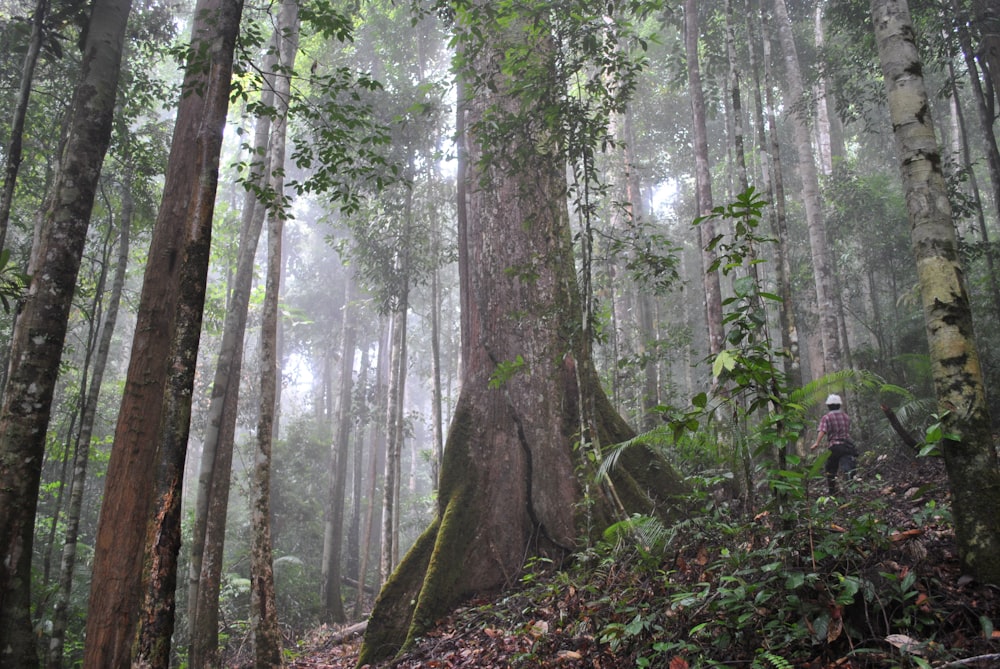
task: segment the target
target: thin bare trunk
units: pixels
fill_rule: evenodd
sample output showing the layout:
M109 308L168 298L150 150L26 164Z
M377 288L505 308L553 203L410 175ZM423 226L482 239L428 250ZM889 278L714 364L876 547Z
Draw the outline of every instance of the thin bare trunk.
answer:
M218 589L224 533L209 547L206 542L210 511L216 501L223 516L228 506L230 472L239 394L239 383L250 296L254 274L254 262L267 207L258 201L255 189L251 188L245 194L242 214L237 267L223 329L223 334L215 371L203 445L195 508L188 578L189 659L193 666L207 666L207 659L215 653L218 641L217 626ZM256 119L249 180L259 188L265 188L270 170L268 145L271 123L270 116L262 115ZM274 105L274 74L276 62L276 35L272 42L274 49L266 56L261 105L269 108ZM216 553L208 562L213 567L205 571L205 551ZM225 485L215 485L218 477L225 478ZM202 586L209 588L209 593L201 593Z
M792 124L798 159L799 174L802 181L802 197L808 227L816 297L819 313L820 333L822 337L823 369L813 375L818 376L839 370L841 366L841 351L835 292L833 288L831 262L828 249L827 235L820 196L818 177L813 151L806 97L790 20L784 0L773 0L776 26L785 62L787 99L786 106L790 109L789 118Z
M22 67L21 78L10 126L3 183L0 192L0 250L5 247L6 237L19 168L22 161L24 130L35 69L40 53L44 30L44 24L48 15L49 0L37 0L31 23L31 32Z
M322 563L323 603L327 618L333 623L344 623L346 618L341 589L343 548L343 533L351 427L353 412L353 374L357 333L356 326L356 315L353 304L352 280L348 278L346 282L342 329L341 377L336 433L332 442L327 506L328 512L325 525Z
M698 60L698 43L700 34L698 21L697 0L685 0L685 40L694 143L697 216L709 215L713 206L711 174L709 163L705 105ZM714 223L707 219L698 226L701 253L709 349L710 355L715 356L722 350L724 341L722 322L721 288L718 272L712 268L716 258L714 252L708 248L715 235Z

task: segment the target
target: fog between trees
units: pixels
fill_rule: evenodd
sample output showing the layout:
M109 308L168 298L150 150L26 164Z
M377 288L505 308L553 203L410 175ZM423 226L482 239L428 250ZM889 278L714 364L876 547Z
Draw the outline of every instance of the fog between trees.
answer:
M79 662L90 599L114 590L91 574L127 533L114 519L150 517L155 491L179 495L176 589L168 577L154 597L178 601L148 642L164 656L216 663L220 645L241 643L259 597L286 631L362 619L411 546L430 551L425 528L440 528L450 501L490 490L495 516L461 522L510 530L505 548L522 557L521 537L541 555L563 554L587 537L579 522L603 523L690 473L716 466L734 475L727 494L753 507L755 467L766 466L738 436L753 430L727 414L698 428L710 437L648 447L664 478L636 483L633 461L599 486L601 450L690 413L702 392L746 408L766 401L727 361L764 350L802 410L804 439L828 390L844 390L860 441L875 452L896 447L878 405L887 402L917 435L939 420L961 435L967 415L940 400L939 355L928 343L914 246L912 190L905 189L872 15L883 3L718 1L611 5L582 2L299 4L300 21L279 18L279 6L229 6L240 26L218 159L218 190L201 207L206 232L203 278L190 275L187 341L171 328L157 364L129 371L130 351L151 327L142 309L169 305L146 297L184 263L183 234L157 237L154 224L168 206L190 221L197 191L217 176L208 154L198 181L171 192L171 169L206 146L174 129L179 107L208 95L199 82L215 52L191 36L195 9L149 2L132 8L116 87L109 149L74 125L87 84L90 6L6 1L0 9L1 140L10 204L0 274L6 383L0 454L4 487L0 531L6 561L2 577L3 666ZM1000 99L999 18L990 2L956 0L951 10L910 2L925 97L920 117L933 119L941 181L956 238L946 254L961 265L971 326L963 329L979 359L978 408L995 416L1000 291L994 270L1000 178L995 112ZM65 250L80 265L51 328L27 326L53 269L70 269L44 249L59 228L52 213L62 178L72 168L74 131L98 154L92 212L74 213L80 248ZM183 479L157 489L167 429L129 388L159 382L173 407ZM451 595L515 578L518 559L497 556L495 573L465 555L466 579ZM741 232L739 216L691 222L739 199L749 185L763 203L754 233ZM112 452L131 431L151 448L134 466L152 478L115 477ZM440 602L406 613L389 643L403 643ZM987 429L976 438L988 474L997 462ZM254 590L260 562L273 564L273 592ZM28 372L52 397L23 404ZM491 550L474 531L459 541L476 556ZM149 550L130 551L136 590ZM140 623L138 589L121 615ZM262 432L269 433L270 466L260 471ZM280 237L257 245L257 236L283 220ZM593 504L589 515L559 507L582 498ZM40 336L49 349L24 355L24 344ZM273 554L250 559L255 535ZM99 514L108 515L107 544L98 539ZM401 593L428 586L412 574ZM134 650L126 637L113 642L125 656ZM584 466L566 453L596 453ZM262 326L273 312L274 332L262 338ZM135 545L150 546L142 527Z

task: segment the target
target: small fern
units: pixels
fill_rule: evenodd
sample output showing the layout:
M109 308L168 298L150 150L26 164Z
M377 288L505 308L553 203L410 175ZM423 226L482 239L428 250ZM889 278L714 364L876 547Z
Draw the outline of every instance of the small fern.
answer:
M793 669L793 665L788 660L781 656L772 653L768 651L762 651L758 656L757 661L754 662L754 669L765 669L771 665L776 669Z

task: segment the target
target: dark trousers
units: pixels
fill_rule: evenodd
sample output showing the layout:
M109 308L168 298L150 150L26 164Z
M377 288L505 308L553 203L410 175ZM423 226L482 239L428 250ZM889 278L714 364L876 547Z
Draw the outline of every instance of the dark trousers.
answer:
M826 462L825 469L830 494L835 494L837 491L837 477L843 460L845 464L852 461L856 454L854 446L849 442L842 441L833 443L830 448L830 456Z

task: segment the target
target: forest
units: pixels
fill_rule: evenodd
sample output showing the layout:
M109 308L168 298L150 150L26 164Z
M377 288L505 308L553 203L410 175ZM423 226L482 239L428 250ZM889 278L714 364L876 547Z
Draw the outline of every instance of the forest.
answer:
M1000 252L1000 5L990 0L351 0L0 0L0 558L0 668L341 667L983 668L1000 666L1000 468L994 417L1000 416Z

